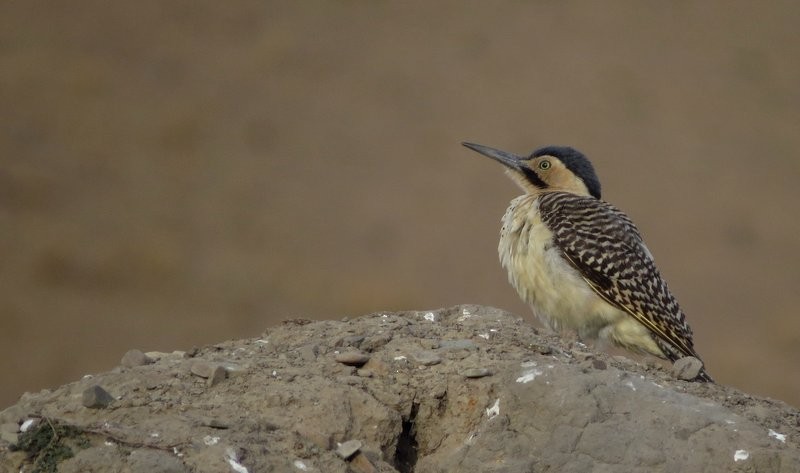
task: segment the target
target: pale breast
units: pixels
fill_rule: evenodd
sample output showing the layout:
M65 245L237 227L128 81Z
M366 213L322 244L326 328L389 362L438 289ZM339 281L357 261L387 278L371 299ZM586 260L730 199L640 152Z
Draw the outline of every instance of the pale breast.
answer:
M503 218L498 250L501 262L508 272L510 281L524 301L530 305L538 318L555 330L576 330L581 337L596 338L601 329L626 315L600 298L583 279L576 269L565 260L553 241L552 234L539 216L537 196L523 195L512 201Z

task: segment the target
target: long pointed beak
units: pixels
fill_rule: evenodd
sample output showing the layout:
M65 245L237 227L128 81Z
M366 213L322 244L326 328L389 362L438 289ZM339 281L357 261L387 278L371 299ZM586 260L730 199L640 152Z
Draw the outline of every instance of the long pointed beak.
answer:
M521 168L521 162L523 158L514 154L489 147L477 144L466 142L462 142L462 145L472 150L496 160L508 167L508 168L519 171Z

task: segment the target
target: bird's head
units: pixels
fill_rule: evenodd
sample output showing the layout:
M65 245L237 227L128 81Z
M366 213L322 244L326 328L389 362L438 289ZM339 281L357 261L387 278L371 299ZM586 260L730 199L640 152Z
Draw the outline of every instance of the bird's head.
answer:
M557 190L601 198L601 189L599 180L591 163L582 153L570 147L556 146L549 146L537 149L528 156L520 156L507 152L481 145L465 142L463 145L477 152L494 159L505 165L510 176L525 192L533 194L548 190Z

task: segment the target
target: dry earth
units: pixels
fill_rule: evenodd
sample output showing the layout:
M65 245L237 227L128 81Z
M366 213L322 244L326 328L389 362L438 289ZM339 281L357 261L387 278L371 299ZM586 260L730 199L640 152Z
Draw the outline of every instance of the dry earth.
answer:
M372 314L350 320L326 321L291 320L269 329L258 338L225 342L184 353L126 353L120 367L54 389L26 395L16 404L1 412L0 471L47 471L48 465L62 472L176 473L181 472L477 472L672 472L677 471L800 472L800 412L782 402L758 398L724 386L679 381L662 368L590 351L586 346L545 335L512 314L487 307L465 305L439 310Z

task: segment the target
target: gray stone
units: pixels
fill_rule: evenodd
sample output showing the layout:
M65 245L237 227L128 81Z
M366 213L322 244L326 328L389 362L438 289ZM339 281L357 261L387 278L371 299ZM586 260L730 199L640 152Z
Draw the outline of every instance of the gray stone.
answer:
M104 408L111 404L114 400L113 396L100 386L98 385L93 385L82 392L82 406L89 408Z
M390 342L393 338L392 334L387 332L382 334L375 335L367 338L364 341L360 346L361 349L370 352L374 351L384 346Z
M341 353L335 355L335 361L346 365L353 366L361 366L368 362L371 356L358 351L348 351Z
M217 365L210 374L207 379L207 385L211 387L216 385L225 380L227 376L227 372L223 366Z
M471 368L461 371L461 375L467 378L479 378L488 376L492 375L492 371L488 369L484 368Z
M423 350L412 353L412 358L418 363L422 365L429 366L435 365L441 363L442 358L434 352L430 351Z
M362 445L362 442L358 440L351 440L338 444L336 451L337 455L344 459L348 459L361 449Z
M121 360L121 365L125 367L131 367L140 366L148 364L153 363L153 359L144 354L141 350L136 349L132 349L125 353Z
M675 362L672 369L672 372L675 377L682 380L690 381L696 378L699 374L703 366L701 361L694 357L689 356L680 359Z
M196 360L191 363L190 368L190 372L195 375L201 377L206 378L210 378L215 372L218 368L222 368L220 364L203 360Z

